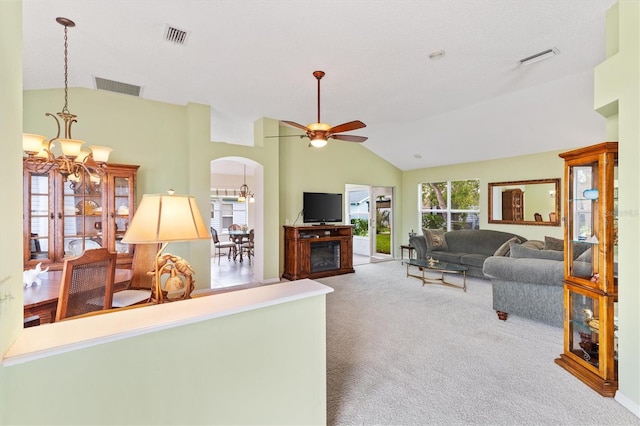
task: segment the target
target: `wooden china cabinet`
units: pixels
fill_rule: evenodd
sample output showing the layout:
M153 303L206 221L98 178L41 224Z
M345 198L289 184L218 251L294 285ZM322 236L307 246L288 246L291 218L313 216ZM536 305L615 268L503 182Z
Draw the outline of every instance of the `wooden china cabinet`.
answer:
M615 395L618 383L617 300L618 296L617 261L617 231L618 191L617 186L618 142L605 142L600 144L559 154L565 161L565 230L564 329L564 351L555 362L560 365L603 396L611 397Z
M64 258L79 255L86 249L104 247L118 253L118 264L123 267L130 266L132 259L132 247L120 242L135 211L136 203L136 176L139 165L108 164L106 173L99 182L94 182L86 175L81 176L79 181L67 180L55 169L45 172L34 171L25 161L23 167L23 188L24 194L23 217L23 233L24 269L32 269L41 261L43 270L48 267L52 270L61 269Z
M513 221L524 221L524 195L522 189L510 189L502 192L502 220Z

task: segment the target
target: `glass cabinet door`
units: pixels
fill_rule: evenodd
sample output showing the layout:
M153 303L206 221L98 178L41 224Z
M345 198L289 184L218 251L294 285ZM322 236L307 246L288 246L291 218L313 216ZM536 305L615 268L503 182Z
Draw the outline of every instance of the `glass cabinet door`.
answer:
M121 242L132 218L135 211L136 199L135 189L136 181L137 166L114 166L109 167L108 178L109 191L107 194L109 209L109 214L107 218L109 225L109 249L118 253L120 258L132 258L134 246Z
M62 182L63 188L63 224L64 257L71 257L80 255L85 250L103 247L102 224L103 208L102 185L99 179L95 179L87 174L83 174L77 179L70 179Z
M53 200L51 195L54 185L54 180L50 173L37 173L25 171L24 179L27 190L24 197L25 206L24 211L29 213L25 219L25 242L24 246L25 258L25 263L35 264L39 262L45 262L52 261L54 257L53 247L50 241L54 234L54 213Z
M601 290L611 294L616 293L617 261L617 188L613 188L611 184L617 174L617 158L604 156L606 158L596 157L591 161L569 167L569 175L571 179L569 187L567 211L569 218L566 231L568 236L567 241L568 248L567 252L568 276L574 279L583 286ZM603 268L606 263L615 267Z
M602 296L575 288L567 288L568 295L570 316L568 326L568 352L572 354L589 369L603 378L613 379L617 374L617 324L611 320L614 316L615 304L612 297Z

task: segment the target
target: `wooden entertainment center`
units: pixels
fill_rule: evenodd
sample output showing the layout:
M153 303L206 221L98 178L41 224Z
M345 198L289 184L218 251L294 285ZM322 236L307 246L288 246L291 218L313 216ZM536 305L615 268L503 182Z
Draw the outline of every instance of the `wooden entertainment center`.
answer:
M307 278L311 279L355 272L353 268L353 238L352 225L314 225L312 226L284 226L284 269L283 278L290 280L295 280Z

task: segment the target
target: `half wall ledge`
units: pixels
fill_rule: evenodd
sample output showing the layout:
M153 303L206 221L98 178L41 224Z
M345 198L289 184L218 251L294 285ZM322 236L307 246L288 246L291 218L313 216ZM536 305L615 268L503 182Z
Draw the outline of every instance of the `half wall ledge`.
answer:
M158 331L272 306L330 293L334 289L309 279L303 279L298 281L286 282L202 297L171 303L157 305L49 324L24 329L21 334L2 359L2 366L9 366L101 344Z

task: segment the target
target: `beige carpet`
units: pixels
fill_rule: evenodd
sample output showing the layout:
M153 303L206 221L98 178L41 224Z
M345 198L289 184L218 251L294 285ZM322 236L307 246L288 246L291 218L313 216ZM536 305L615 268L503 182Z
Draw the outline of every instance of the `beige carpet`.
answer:
M460 424L511 425L640 425L640 419L612 399L602 397L553 362L562 351L562 329L515 317L501 323L491 308L491 286L489 280L467 279L467 291L436 285L421 286L420 280L406 277L406 268L397 261L357 265L356 273L317 280L335 289L327 298L328 424L333 425L437 425Z

